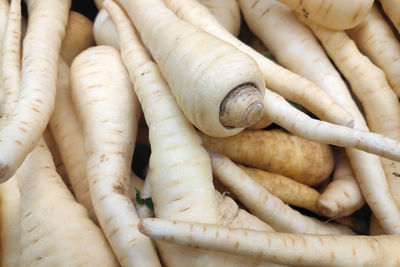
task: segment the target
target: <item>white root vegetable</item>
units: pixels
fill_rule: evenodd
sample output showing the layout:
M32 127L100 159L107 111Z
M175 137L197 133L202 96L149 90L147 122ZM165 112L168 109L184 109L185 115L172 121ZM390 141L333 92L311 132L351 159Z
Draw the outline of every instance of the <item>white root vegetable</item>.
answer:
M71 65L71 94L83 132L86 156L86 169L92 202L99 222L118 260L122 266L161 266L151 241L139 233L137 228L138 218L129 194L129 180L131 163L135 142L138 121L140 116L140 106L134 93L126 70L123 64L118 51L114 48L106 46L97 46L86 50L77 56Z
M390 134L396 138L400 138L398 134L400 127L400 121L398 115L400 111L400 106L396 96L393 91L389 88L383 72L369 61L369 59L361 54L352 40L342 31L334 31L322 28L313 23L307 22L309 26L317 37L321 42L330 56L349 81L353 91L360 99L363 102L364 108L369 108L366 111L367 119L371 127L385 134ZM391 194L388 195L389 187L386 179L371 176L371 169L365 177L374 177L367 180L360 181L359 168L354 168L353 159L351 154L348 154L358 180L360 187L367 202L386 233L391 234L400 233L400 213ZM383 162L383 166L387 174L387 163ZM373 110L370 109L369 105L373 105Z
M60 57L59 61L56 100L56 105L49 123L63 162L69 177L70 183L73 191L76 197L77 202L81 204L87 208L90 217L93 221L97 222L96 216L94 212L92 201L90 196L89 187L86 175L86 156L84 148L84 142L82 132L76 112L73 106L70 89L70 71L68 66Z
M252 180L249 176L225 156L213 152L209 152L211 159L214 175L231 190L250 211L259 218L268 224L277 231L286 232L297 233L340 234L354 234L349 228L331 223L326 224L317 220L317 219L305 216L289 207L278 198L271 194L264 188L256 182Z
M23 49L21 90L19 98L17 103L5 125L0 131L0 149L3 153L0 156L0 181L5 182L12 176L30 151L32 151L45 128L48 122L54 106L56 87L56 78L58 57L67 22L68 12L70 5L70 0L55 1L51 0L29 0L27 2L29 17L27 33L24 39Z
M204 5L205 5L216 18L220 24L226 28L229 32L235 36L239 34L241 23L241 17L239 7L236 0L198 0Z
M1 51L3 51L3 47L4 37L7 25L7 22L9 10L9 4L7 0L1 0L0 3L0 51ZM5 98L5 92L3 86L3 76L1 68L0 70L0 102L3 103ZM2 62L3 54L2 52L0 54L0 66L2 66ZM3 112L1 107L0 106L0 111L1 111L0 115L3 116L4 114L4 110Z
M252 125L260 119L262 112L262 98L264 94L265 83L259 68L252 58L220 39L199 29L177 18L175 14L164 5L162 0L150 0L128 1L119 1L126 10L139 32L144 43L149 49L168 83L175 98L189 121L202 131L212 136L230 136L238 133L245 127Z
M359 24L367 14L373 4L374 0L331 0L327 1L323 0L278 0L281 2L289 6L305 19L309 21L312 21L319 25L323 26L330 29L339 30L343 30L352 28Z
M249 55L256 61L263 73L265 80L266 86L286 98L305 107L319 118L333 123L353 127L354 121L350 114L329 97L324 91L308 80L278 65L265 57L233 36L222 27L204 6L193 0L180 1L178 0L164 0L167 6L177 14L177 16L227 42Z
M54 164L48 149L42 138L35 149L30 153L17 173L18 183L21 193L21 234L20 238L21 254L19 266L55 266L61 263L67 263L74 266L118 266L115 258L100 229L88 218L86 209L76 202L55 170Z
M346 216L352 214L363 206L365 201L356 182L354 174L349 161L343 149L335 155L335 168L332 180L328 186L324 190L318 199L317 206L320 214L330 218L334 217L336 218Z
M373 6L372 8L361 24L354 28L347 31L352 40L354 40L361 52L367 56L371 61L384 71L391 87L395 91L398 96L400 96L400 44L390 26L385 19L376 6Z
M142 187L140 196L143 200L144 199L152 197L151 178L151 172L152 171L148 170L143 187ZM136 208L139 218L150 218L154 217L154 211L150 210L148 206L143 204L143 205L136 204Z
M268 232L239 229L201 223L193 223L154 219L142 219L138 225L141 232L156 240L160 240L186 246L230 253L292 266L318 266L341 267L386 266L391 267L398 266L400 259L399 254L396 248L400 246L400 239L398 235L373 237L365 236L329 235L295 234Z
M101 9L97 15L94 22L93 27L93 32L95 41L97 45L107 45L112 46L118 49L120 48L119 43L119 39L117 30L113 22L104 9Z

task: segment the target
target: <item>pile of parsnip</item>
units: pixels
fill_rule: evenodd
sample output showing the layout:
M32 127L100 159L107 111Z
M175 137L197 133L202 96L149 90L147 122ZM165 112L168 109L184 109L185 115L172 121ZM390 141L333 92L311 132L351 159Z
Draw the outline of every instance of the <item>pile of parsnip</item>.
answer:
M400 0L242 0L94 0L99 11L93 23L83 15L71 10L71 0L24 0L28 11L27 20L21 16L21 0L0 0L0 243L1 267L50 266L135 266L139 267L258 266L400 266ZM139 178L131 168L137 164L133 155L137 145L151 148L148 166Z

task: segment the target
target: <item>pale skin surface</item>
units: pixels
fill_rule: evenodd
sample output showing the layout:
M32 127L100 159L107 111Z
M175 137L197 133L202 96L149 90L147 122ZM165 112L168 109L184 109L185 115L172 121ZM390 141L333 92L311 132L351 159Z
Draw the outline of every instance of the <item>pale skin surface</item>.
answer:
M353 28L361 22L368 12L373 4L374 0L300 0L278 0L281 2L292 8L294 10L305 19L330 29L339 30L343 30Z
M220 223L220 219L212 179L210 160L206 151L201 145L201 141L193 127L186 119L176 103L154 62L150 61L149 57L137 38L130 22L116 5L109 1L104 4L112 15L120 32L122 57L129 70L135 90L142 105L145 118L149 128L149 136L152 149L150 164L152 195L156 216L166 218L179 218L186 220L206 221ZM223 266L272 266L268 263L250 260L226 254L208 252L168 245L160 242L158 246L165 266L202 266L206 265ZM244 215L245 218L252 217Z
M347 31L350 37L354 40L361 52L367 56L375 64L384 71L391 87L399 97L400 95L400 44L392 30L392 29L376 6L373 6L369 13L362 22L356 27Z
M9 9L9 4L7 0L1 0L0 3L0 51L3 51L3 42L7 24L7 21ZM0 71L0 75L1 73L0 80L0 100L3 102L5 98L5 91L2 84L3 84L3 74L1 70ZM3 53L0 53L0 65L2 65L2 63ZM5 111L1 110L1 114L3 117L4 112Z
M270 89L280 94L287 99L300 104L309 110L319 118L336 124L345 125L351 127L354 125L354 121L350 114L335 102L320 88L310 81L280 66L274 62L268 59L250 47L240 41L225 30L205 7L194 0L178 1L180 0L164 0L165 4L176 13L178 17L224 40L250 56L256 61L263 73L266 85ZM268 124L268 120L264 123Z
M83 133L86 156L86 168L91 197L97 219L119 262L123 266L161 266L151 240L139 233L137 227L138 217L130 197L129 184L130 169L135 142L138 121L140 117L140 106L134 93L126 70L119 55L119 51L109 46L96 46L86 50L76 57L71 67L71 96L78 115Z
M255 61L249 56L216 37L205 32L177 18L175 14L165 6L161 0L120 1L137 28L144 43L149 49L170 87L179 105L184 112L186 117L198 128L207 133L214 136L230 136L238 133L246 126L253 124L261 117L262 107L261 101L264 94L265 83L262 74ZM242 95L234 93L239 88L241 93L249 89L252 93ZM162 19L163 23L149 23L149 21L156 21ZM182 77L182 73L191 73L193 74ZM230 125L234 128L226 128ZM213 98L208 97L213 94Z
M47 124L54 106L56 87L56 77L58 57L61 44L65 32L70 4L69 0L58 1L46 0L38 1L27 1L29 17L29 26L24 40L21 76L21 89L19 98L17 103L5 125L0 131L0 149L4 152L0 157L0 179L3 183L10 178L21 164L27 155L35 146ZM47 25L53 25L48 29Z
M327 52L332 58L345 75L350 81L353 91L361 95L365 94L361 100L362 101L375 94L374 103L379 103L382 94L390 97L386 99L394 104L384 104L387 108L394 109L398 108L397 98L389 96L395 94L387 88L387 82L385 81L383 72L370 64L370 61L359 53L353 41L342 31L332 31L307 22L309 26L323 45ZM384 230L388 234L393 234L400 233L400 213L392 196L381 164L378 158L371 158L371 155L363 155L356 151L349 151L347 152L360 187L365 198ZM385 125L392 125L393 121L397 124L398 118L394 118L396 112L390 112L384 115L393 119L386 120L385 117L380 118ZM373 81L366 82L369 76L363 77L370 71L376 75ZM359 87L363 82L368 93L360 94L361 87ZM362 166L374 166L374 176L372 176L371 167L368 172ZM358 161L363 158L364 164ZM369 164L365 161L367 159L371 160ZM360 171L364 171L365 175L361 175ZM375 87L382 89L375 91ZM370 88L371 84L375 86L374 88ZM382 112L382 109L376 111ZM357 69L353 67L357 65ZM356 78L359 74L360 78ZM361 60L362 65L359 65ZM376 105L375 109L379 108Z
M390 235L373 237L367 236L329 235L294 234L267 232L238 229L206 224L171 221L159 219L143 219L139 224L140 231L154 239L160 240L186 246L231 253L235 254L292 266L333 266L337 267L370 266L385 266L394 267L399 265L400 257L397 249L400 245L400 239L398 235Z

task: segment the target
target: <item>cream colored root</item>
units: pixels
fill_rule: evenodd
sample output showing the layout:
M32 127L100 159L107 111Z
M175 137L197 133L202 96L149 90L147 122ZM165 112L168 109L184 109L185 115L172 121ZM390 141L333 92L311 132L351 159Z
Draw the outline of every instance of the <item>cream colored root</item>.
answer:
M330 235L326 236L307 234L294 234L247 230L207 224L153 219L142 219L138 225L141 232L156 240L161 240L184 246L199 248L235 254L292 266L332 266L339 267L386 266L391 267L398 266L400 259L398 251L394 248L400 247L400 239L398 235L390 236L380 236L374 237L364 236Z
M51 117L49 124L66 170L68 174L70 183L73 191L76 198L77 202L81 204L87 208L90 217L95 223L97 221L89 191L89 186L86 175L86 159L87 157L84 150L84 142L82 132L76 112L72 102L70 84L70 70L67 64L61 58L59 59L58 72L56 103L55 108Z
M75 57L82 51L93 45L94 45L93 32L93 23L87 18L83 15L79 13L74 11L70 11L64 40L63 41L61 49L61 56L69 66Z
M353 127L354 121L351 115L334 101L320 88L310 81L276 64L237 39L224 29L205 7L193 0L180 1L178 0L164 0L167 6L176 13L178 17L224 40L250 56L256 61L263 73L267 87L280 94L287 99L300 104L306 108L321 119L337 124Z
M243 171L225 156L213 152L209 152L211 159L214 175L231 190L250 211L259 218L268 224L277 231L296 233L340 234L355 234L348 228L343 226L330 223L326 224L317 220L317 219L305 216L286 205L281 200L270 193L263 187L253 180Z
M140 115L140 106L134 92L127 72L123 64L118 50L108 46L96 46L86 50L76 57L71 67L71 96L79 118L83 132L85 149L87 157L86 164L87 177L92 201L97 218L118 260L122 266L161 266L151 241L139 233L137 227L138 218L129 193L129 178L138 122Z
M200 0L201 3L206 6L215 17L221 25L225 27L233 36L238 36L240 30L241 22L241 17L239 7L236 1L237 0Z
M35 149L28 156L18 171L18 183L21 193L21 237L20 241L21 249L20 267L29 266L33 263L37 266L54 266L63 262L76 266L82 265L91 266L118 266L115 258L100 229L89 219L85 208L76 202L56 172L49 151L42 138Z
M277 174L254 168L248 168L244 166L238 165L248 176L261 185L268 191L283 201L284 203L304 208L317 213L317 201L320 195L318 191L313 188L289 178Z
M397 30L398 33L400 33L400 11L398 7L399 7L399 1L397 0L380 0L380 2L384 10L384 11L391 21Z
M14 267L18 267L21 254L20 241L19 243L21 230L20 223L20 209L21 197L17 182L18 174L17 174L5 183L0 185L0 227L1 257L1 266Z
M29 26L24 40L21 76L21 90L18 101L5 125L0 131L0 150L4 152L0 156L0 179L3 183L12 176L28 154L32 151L49 121L54 105L56 89L56 84L57 62L62 39L64 35L70 4L69 0L58 1L46 0L39 0L35 1L29 0L27 2L29 17Z
M213 136L230 136L236 134L259 120L262 113L262 97L264 93L265 83L259 68L252 58L220 39L196 27L177 18L175 14L165 6L162 0L154 0L126 1L120 1L137 28L144 43L149 49L168 83L178 103L188 119L199 129ZM182 77L182 73L191 73L193 74ZM159 23L153 23L157 20L163 20ZM207 47L218 47L218 49L211 49ZM206 39L207 46L203 46ZM212 94L213 98L208 98ZM187 88L191 88L188 92Z
M2 103L3 104L1 108L4 114L10 114L17 103L21 76L20 67L21 69L21 48L20 50L21 42L21 0L13 0L10 5L9 14L7 21L7 27L4 36L4 41L0 48L2 52L2 59L0 59L1 67L1 76L3 89L6 97Z
M371 10L360 25L347 31L350 37L354 40L361 52L367 56L375 64L384 71L391 87L399 97L400 95L400 44L390 26L385 19L376 6L373 6Z
M1 0L0 3L0 52L1 50L0 57L0 66L2 66L3 62L2 57L3 59L3 45L7 24L7 22L9 10L9 4L7 0ZM3 76L1 68L0 70L0 102L3 103L5 98L5 91L3 88ZM0 106L0 116L4 116L4 112Z
M348 155L360 187L364 197L387 234L391 234L400 233L399 222L400 224L400 214L391 194L388 195L389 189L383 168L378 159L372 155L359 153L359 151L347 150ZM366 77L359 77L359 80L353 80L352 75L348 76L350 72L361 74L357 71L368 69L379 75L372 82L381 88L385 86L382 82L382 77L383 73L374 66L371 65L366 57L362 56L355 56L358 52L354 44L343 31L334 31L322 28L315 24L307 22L309 26L331 56L341 70L346 71L348 78L352 78L352 84L353 90L359 90L358 83ZM363 129L367 129L363 118L355 113L353 113L354 117L360 117L356 119L357 128ZM347 55L347 51L352 51L351 55L354 57L348 57L348 61L342 59L343 55ZM356 63L357 68L362 67L360 70L350 68ZM365 166L374 166L374 168L365 168ZM359 65L361 60L365 66ZM369 89L370 93L375 89ZM337 44L342 44L338 48ZM392 102L394 98L389 98ZM390 218L386 214L391 214ZM393 109L397 104L395 106L391 105ZM384 91L389 93L389 90Z
M319 25L323 26L330 29L339 30L343 30L353 28L359 24L367 14L373 4L374 0L332 0L328 1L322 0L278 0L287 5L297 12L301 16L308 21L312 21Z
M333 179L325 189L318 199L317 206L320 214L330 218L334 217L336 218L350 215L362 207L365 202L364 198L356 181L355 176L348 159L344 151L340 150L335 156L335 168L333 176Z

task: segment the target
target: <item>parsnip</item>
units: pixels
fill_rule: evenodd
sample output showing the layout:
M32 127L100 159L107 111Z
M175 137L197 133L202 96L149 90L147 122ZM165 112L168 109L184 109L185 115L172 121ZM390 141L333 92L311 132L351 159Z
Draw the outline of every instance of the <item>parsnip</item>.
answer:
M87 156L86 165L87 177L92 201L97 218L118 260L122 266L160 266L158 258L150 240L138 232L137 227L138 218L133 204L129 195L129 179L131 162L134 148L138 120L140 116L140 107L129 80L128 74L123 64L118 51L114 48L106 46L97 46L86 50L77 56L71 65L71 94L83 131L85 150Z
M354 234L349 228L331 223L326 224L314 218L305 216L286 205L278 198L271 194L263 187L253 180L243 171L225 156L213 152L209 152L211 158L214 175L231 190L252 213L268 224L274 229L281 232L331 234L337 233L346 234Z
M337 30L343 30L353 28L359 24L367 14L373 4L374 0L331 0L327 1L323 0L278 0L281 2L289 6L305 19L316 23L327 28Z
M398 8L400 3L399 0L380 0L380 2L385 12L397 30L398 33L400 33L400 12Z
M281 264L287 264L291 266L333 266L337 267L374 266L385 266L390 267L398 266L400 261L399 254L396 248L400 246L400 240L399 235L370 237L365 236L332 235L324 236L320 235L279 233L237 229L201 223L193 223L173 221L158 219L142 219L139 224L140 231L152 238L181 245L224 252L265 260Z
M239 8L236 0L199 0L202 4L206 6L219 22L222 25L231 33L236 36L239 34L241 21L241 17Z
M354 28L347 31L350 37L354 40L361 52L367 56L370 60L385 72L388 81L392 89L400 96L400 44L390 26L385 19L376 6L373 6L372 8L361 24Z
M27 33L24 39L23 48L21 90L19 98L17 103L5 125L0 131L0 149L3 153L0 156L0 181L5 182L15 173L16 169L20 166L27 155L35 146L47 124L54 106L56 87L56 83L57 61L62 39L64 35L70 4L69 0L56 1L50 0L29 0L27 2L29 17Z
M19 266L54 266L66 263L75 266L118 266L115 258L100 229L89 219L85 208L76 202L56 172L51 156L46 145L41 138L35 149L30 153L17 173L18 183L21 193L21 255Z
M260 119L262 112L262 98L264 94L265 83L259 68L252 58L222 40L195 27L177 18L174 13L165 6L162 0L145 0L131 1L121 0L120 2L127 12L137 28L144 43L149 49L170 87L179 105L188 119L200 130L213 136L230 136L238 133L246 127L255 123Z
M177 14L177 16L231 44L243 52L251 56L257 63L263 73L266 85L270 89L280 94L287 99L300 104L306 108L318 117L324 120L335 123L352 127L354 125L354 121L350 114L335 102L323 91L310 81L280 66L273 62L243 43L233 36L222 27L204 6L200 5L197 1L193 0L180 1L178 0L164 0L167 6Z
M116 28L113 22L110 18L107 13L104 9L101 9L97 15L94 22L93 27L93 33L95 41L97 45L107 45L112 46L118 49L120 48L119 41L118 33Z

